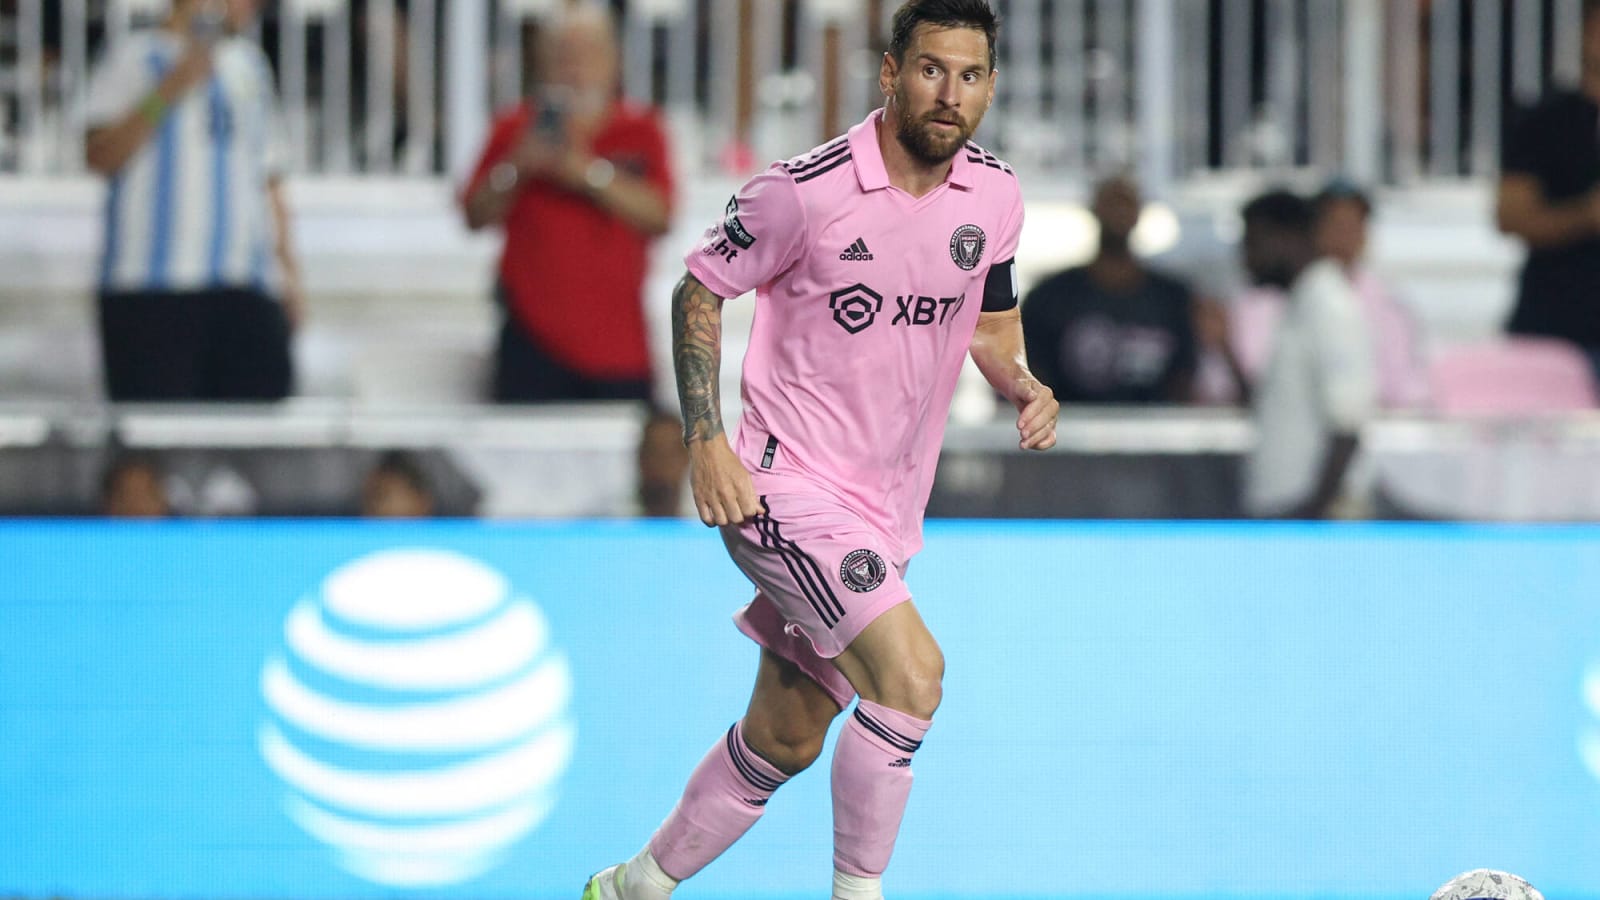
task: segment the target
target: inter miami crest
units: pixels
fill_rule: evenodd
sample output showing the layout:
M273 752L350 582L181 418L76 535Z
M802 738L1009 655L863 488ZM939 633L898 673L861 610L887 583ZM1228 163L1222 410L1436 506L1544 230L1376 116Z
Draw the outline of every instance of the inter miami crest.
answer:
M847 588L854 592L861 593L869 592L881 585L885 578L887 570L883 559L871 550L863 548L849 552L844 558L840 570L840 577Z
M950 250L953 261L963 270L970 271L976 267L981 259L986 243L986 236L981 228L972 224L966 224L959 227L954 231L950 240Z

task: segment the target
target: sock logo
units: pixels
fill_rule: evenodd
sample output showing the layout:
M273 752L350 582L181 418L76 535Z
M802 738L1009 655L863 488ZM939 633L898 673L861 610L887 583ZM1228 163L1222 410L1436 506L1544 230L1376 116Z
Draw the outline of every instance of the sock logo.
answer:
M910 768L912 761L909 757L902 757L896 759L889 764L889 767L894 768Z
M286 616L282 647L267 658L260 684L268 714L258 730L258 749L268 767L285 785L284 811L304 832L333 849L341 866L371 883L406 888L457 884L495 867L509 848L545 820L556 802L556 787L572 756L576 732L567 712L572 690L569 663L550 641L550 628L536 604L514 593L504 576L470 557L436 549L404 549L376 553L353 560L328 574L315 595L301 599Z

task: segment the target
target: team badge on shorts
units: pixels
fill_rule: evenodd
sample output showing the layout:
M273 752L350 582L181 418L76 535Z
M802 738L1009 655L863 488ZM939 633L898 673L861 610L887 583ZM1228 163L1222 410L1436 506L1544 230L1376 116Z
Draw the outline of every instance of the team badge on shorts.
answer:
M954 231L950 240L950 250L953 261L962 269L969 271L975 268L981 259L986 243L986 236L978 225L966 224L959 227Z
M854 592L861 593L869 592L882 584L886 576L887 570L884 562L880 556L871 550L863 548L852 551L845 556L840 568L840 577L845 586Z

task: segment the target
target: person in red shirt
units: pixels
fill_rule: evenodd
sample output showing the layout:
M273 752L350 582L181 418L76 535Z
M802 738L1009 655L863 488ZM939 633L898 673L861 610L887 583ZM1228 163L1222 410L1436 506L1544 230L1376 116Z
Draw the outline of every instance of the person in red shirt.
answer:
M650 243L669 228L674 193L666 134L654 110L619 99L620 59L614 19L602 8L582 4L559 13L544 25L536 88L528 99L498 115L480 159L460 197L468 228L502 227L506 239L499 266L497 294L504 312L494 363L492 398L499 403L526 403L621 399L652 403L654 382L642 297L649 264ZM643 444L640 496L648 514L675 514L684 464L654 459L656 442ZM671 485L652 483L671 476Z

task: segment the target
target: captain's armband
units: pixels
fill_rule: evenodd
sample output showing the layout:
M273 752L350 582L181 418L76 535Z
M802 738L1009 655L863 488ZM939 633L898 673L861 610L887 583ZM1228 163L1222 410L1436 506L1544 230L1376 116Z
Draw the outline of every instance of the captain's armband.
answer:
M1014 258L995 264L990 268L985 283L981 308L983 312L996 312L1014 309L1018 303L1018 289Z

